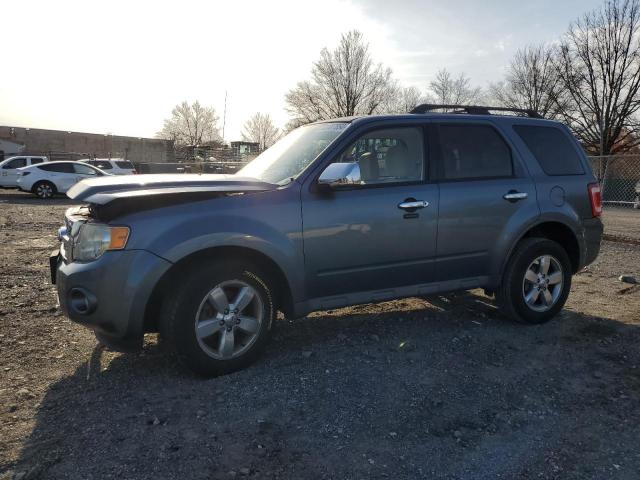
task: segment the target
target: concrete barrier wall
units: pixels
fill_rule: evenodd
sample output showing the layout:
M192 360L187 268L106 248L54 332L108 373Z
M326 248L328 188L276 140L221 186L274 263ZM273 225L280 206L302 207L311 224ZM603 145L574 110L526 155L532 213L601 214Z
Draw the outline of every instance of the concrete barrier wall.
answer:
M24 153L48 155L53 152L66 153L76 153L100 158L109 157L123 157L136 162L169 162L174 160L173 142L168 140L149 138L143 138L75 132L4 126L0 126L0 138L13 142L23 143L25 146Z

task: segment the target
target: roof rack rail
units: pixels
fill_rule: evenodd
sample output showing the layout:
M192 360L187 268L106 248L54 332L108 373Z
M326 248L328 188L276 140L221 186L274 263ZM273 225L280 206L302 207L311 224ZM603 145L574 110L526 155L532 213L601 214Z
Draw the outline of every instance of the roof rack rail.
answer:
M435 110L447 109L448 110L454 110L447 113L464 113L474 115L490 115L492 111L498 111L525 114L529 117L534 118L543 118L537 111L530 109L523 109L504 107L483 106L471 105L437 104L421 104L411 110L409 113L414 114L422 114L431 112Z

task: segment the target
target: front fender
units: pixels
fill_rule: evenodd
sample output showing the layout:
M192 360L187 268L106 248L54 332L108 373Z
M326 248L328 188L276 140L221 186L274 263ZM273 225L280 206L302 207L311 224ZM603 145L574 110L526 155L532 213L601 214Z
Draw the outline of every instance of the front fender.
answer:
M131 222L133 242L174 264L197 252L218 247L239 247L251 249L268 257L279 266L289 283L294 300L304 295L304 262L301 229L302 225L298 193L294 188L248 195L226 197L168 207L122 219L122 223Z

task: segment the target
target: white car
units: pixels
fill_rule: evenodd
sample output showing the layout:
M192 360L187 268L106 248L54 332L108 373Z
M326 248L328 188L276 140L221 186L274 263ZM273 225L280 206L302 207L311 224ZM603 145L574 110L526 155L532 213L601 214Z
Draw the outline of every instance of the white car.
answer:
M131 161L121 158L98 158L94 159L83 159L79 161L92 165L112 175L126 175L137 174L135 167Z
M19 169L19 176L17 181L17 185L20 190L30 192L43 199L50 198L57 193L65 193L74 185L81 180L89 178L95 178L101 176L110 175L100 169L82 162L68 161L56 161L27 167Z
M18 170L17 169L49 161L46 156L36 156L23 155L19 156L13 156L0 162L0 187L5 188L17 188L16 182L18 177Z

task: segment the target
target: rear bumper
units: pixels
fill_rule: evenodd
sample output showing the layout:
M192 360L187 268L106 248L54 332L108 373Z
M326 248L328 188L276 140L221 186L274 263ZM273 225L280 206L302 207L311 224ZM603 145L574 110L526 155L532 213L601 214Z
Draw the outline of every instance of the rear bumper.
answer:
M118 350L132 350L142 345L144 317L146 307L154 287L171 265L171 263L149 252L141 250L107 252L97 261L86 263L71 263L59 262L55 273L59 302L64 313L73 321L94 330L101 341L109 346Z
M603 225L601 219L598 217L583 220L583 243L582 247L583 256L582 254L580 269L592 263L597 257L599 253L601 241L603 233Z

